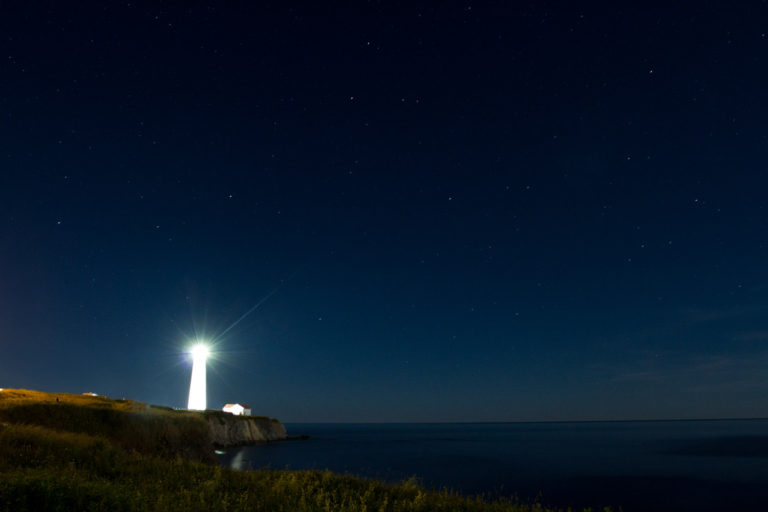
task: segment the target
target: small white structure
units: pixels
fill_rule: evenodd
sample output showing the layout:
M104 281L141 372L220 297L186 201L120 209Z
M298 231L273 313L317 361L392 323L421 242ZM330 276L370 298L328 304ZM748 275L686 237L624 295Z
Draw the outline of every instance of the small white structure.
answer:
M249 405L234 403L236 404L226 404L222 410L229 413L236 415L240 415L249 416L251 415L251 409Z

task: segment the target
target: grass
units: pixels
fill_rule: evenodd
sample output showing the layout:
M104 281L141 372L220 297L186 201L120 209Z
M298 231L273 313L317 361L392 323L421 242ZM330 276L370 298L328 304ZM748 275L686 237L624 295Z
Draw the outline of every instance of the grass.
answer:
M198 413L174 410L169 408L153 406L131 400L115 400L104 397L66 394L52 394L35 391L6 389L0 392L0 421L15 424L34 425L60 431L85 434L106 439L127 451L169 458L180 457L201 462L214 463L215 459L208 437L208 425L206 419Z
M116 401L101 397L42 393L22 390L2 390L0 394L0 511L212 511L300 511L379 512L392 511L543 512L546 508L500 500L490 502L462 497L455 493L426 491L413 481L395 485L322 471L276 471L268 470L237 472L212 463L212 451L202 415L171 410L131 401Z

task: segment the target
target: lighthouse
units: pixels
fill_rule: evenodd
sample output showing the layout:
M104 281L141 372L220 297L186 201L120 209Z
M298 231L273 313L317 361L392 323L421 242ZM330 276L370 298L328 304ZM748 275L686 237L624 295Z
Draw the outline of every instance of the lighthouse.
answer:
M206 361L209 354L208 348L203 344L196 344L190 351L193 359L193 363L188 403L188 409L193 410L206 410Z

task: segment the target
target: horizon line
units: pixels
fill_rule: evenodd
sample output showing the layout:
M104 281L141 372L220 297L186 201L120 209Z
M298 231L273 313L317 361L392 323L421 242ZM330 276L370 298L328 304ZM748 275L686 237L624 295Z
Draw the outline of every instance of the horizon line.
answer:
M572 423L613 423L664 422L711 421L753 421L768 420L768 417L725 417L723 418L682 418L660 419L613 419L567 420L500 420L478 421L283 421L283 423L304 424L357 424L361 425L366 424L386 425L409 424L538 424L545 423L549 424Z

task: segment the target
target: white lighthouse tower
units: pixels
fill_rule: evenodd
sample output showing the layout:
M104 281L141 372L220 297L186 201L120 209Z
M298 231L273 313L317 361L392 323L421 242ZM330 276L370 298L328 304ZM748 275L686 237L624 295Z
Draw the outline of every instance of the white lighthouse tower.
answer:
M206 410L206 361L209 354L208 348L202 344L198 344L191 349L190 352L193 358L193 363L188 404L188 409L193 410Z

